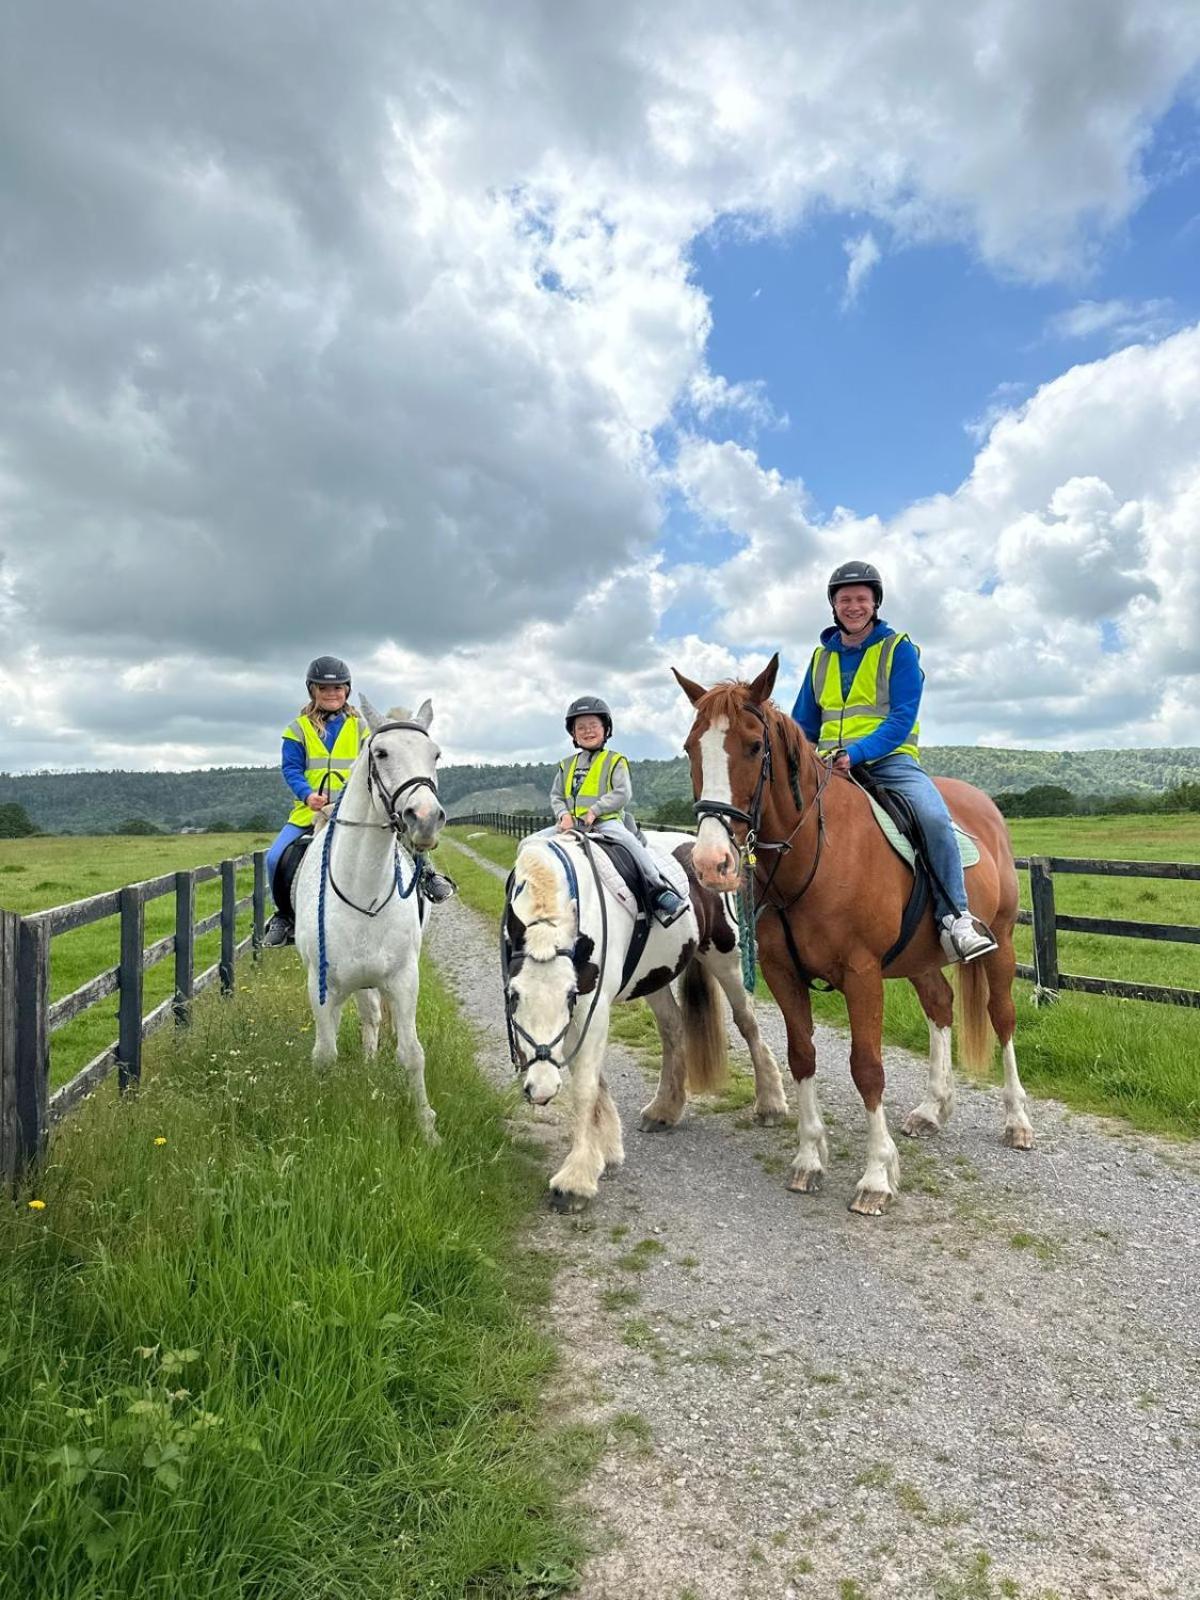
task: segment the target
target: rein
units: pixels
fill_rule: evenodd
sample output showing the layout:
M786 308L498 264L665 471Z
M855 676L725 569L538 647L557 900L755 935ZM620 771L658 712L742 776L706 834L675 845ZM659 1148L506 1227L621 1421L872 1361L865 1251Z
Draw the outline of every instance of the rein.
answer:
M761 840L762 809L773 775L771 730L762 708L748 701L742 708L756 718L763 727L763 750L759 772L748 811L724 802L699 799L693 809L699 821L711 817L721 822L742 868L750 868L750 890L738 899L747 912L739 930L744 972L753 971L756 926L764 910L771 909L779 915L790 957L799 975L808 984L812 981L799 956L787 915L812 886L820 865L825 839L823 795L832 775L832 766L813 755L819 774L813 798L806 804L801 788L798 762L791 750L787 749L789 788L800 817L790 832L783 840ZM799 831L813 814L816 818L817 838L811 864L801 886L784 901L770 898L774 880ZM775 852L775 860L764 881L759 877L757 852ZM739 843L731 824L746 823L745 838Z
M427 786L436 797L438 793L435 777L420 774L409 778L389 792L379 773L372 746L376 734L397 730L418 732L428 736L428 729L418 722L398 719L382 723L373 730L367 744L368 778L368 799L374 789L388 816L387 822L341 818L337 814L341 797L330 808L322 852L318 899L318 936L319 1004L326 1002L328 961L325 936L325 905L327 884L342 902L357 912L372 919L379 915L395 895L401 900L409 899L416 888L426 864L422 852L413 851L413 873L406 889L402 881L401 836L407 830L397 813L397 804L401 796L411 789ZM389 829L394 835L394 873L389 889L382 899L367 906L360 905L344 892L334 879L331 848L334 829L338 826Z
M504 911L501 920L500 952L505 1015L511 1059L516 1072L544 1060L563 1072L577 1056L586 1038L600 998L602 976L607 956L608 936L607 906L593 846L582 831L572 830L579 840L593 875L599 901L601 922L601 948L596 983L587 1015L574 1047L557 1061L552 1053L565 1037L573 1022L578 993L574 986L568 997L568 1015L566 1023L548 1043L536 1041L515 1018L515 998L509 985L512 968L507 933L507 917L513 901L512 874L507 881ZM575 909L577 939L581 935L579 887L570 854L552 839L547 846L564 867L571 902ZM574 965L576 950L574 944L571 948L556 947L552 956L537 958L524 951L520 960L546 964L561 957L569 958ZM530 1060L523 1060L517 1040L518 1034L535 1052ZM536 918L523 926L554 925L551 918Z

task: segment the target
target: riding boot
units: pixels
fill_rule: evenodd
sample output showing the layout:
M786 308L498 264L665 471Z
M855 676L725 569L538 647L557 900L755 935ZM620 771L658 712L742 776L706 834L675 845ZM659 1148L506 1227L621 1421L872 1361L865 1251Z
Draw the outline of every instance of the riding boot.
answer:
M457 892L457 883L447 875L438 873L432 866L426 866L420 881L420 892L427 901L435 904L447 901Z
M263 947L279 947L294 943L294 927L292 922L281 913L275 912L272 917L264 933L263 942Z
M668 885L663 884L656 889L652 898L652 906L656 921L663 927L669 926L685 914L691 902Z

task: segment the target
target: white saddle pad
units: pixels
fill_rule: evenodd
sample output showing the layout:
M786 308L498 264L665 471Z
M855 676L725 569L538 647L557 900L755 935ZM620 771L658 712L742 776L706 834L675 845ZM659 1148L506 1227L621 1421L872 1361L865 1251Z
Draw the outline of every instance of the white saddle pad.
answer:
M618 871L608 850L602 846L593 846L601 880L610 894L632 918L637 915L637 906L633 895ZM666 879L677 892L686 899L690 893L689 884L685 868L672 854L660 852L652 848L651 852ZM578 870L587 871L586 864L581 864Z

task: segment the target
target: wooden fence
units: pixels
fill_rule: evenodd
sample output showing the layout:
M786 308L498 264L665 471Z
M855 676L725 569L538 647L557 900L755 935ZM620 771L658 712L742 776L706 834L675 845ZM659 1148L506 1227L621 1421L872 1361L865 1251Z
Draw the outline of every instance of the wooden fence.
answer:
M260 851L193 869L174 872L82 900L23 916L0 910L0 1182L10 1183L42 1154L49 1130L116 1068L122 1092L140 1080L143 1039L167 1022L187 1025L193 997L216 980L225 994L233 991L237 956L249 946L256 958L262 944L265 904L265 854ZM54 937L117 914L120 919L120 961L54 1003L49 1002L51 948ZM50 1038L55 1030L115 992L118 996L118 1037L53 1094L49 1094ZM175 993L143 1015L144 971L174 955ZM175 899L175 931L145 947L144 914L146 903L173 892ZM198 921L195 916L196 885L216 879L221 883L221 909ZM220 959L198 974L195 970L195 940L220 928ZM253 893L239 899L235 890L238 869L253 866ZM245 908L252 908L252 931L239 942L236 938L236 918Z
M1200 990L1070 974L1059 970L1057 951L1058 930L1131 938L1174 941L1200 945L1200 926L1149 923L1058 914L1055 908L1054 873L1200 881L1200 864L1047 857L1019 857L1015 865L1029 870L1032 911L1019 911L1018 922L1033 927L1034 963L1017 965L1017 975L1035 983L1038 1000L1055 1000L1061 991L1069 990L1200 1008ZM455 823L490 827L519 839L547 825L550 817L527 814L478 813L450 819ZM692 831L682 825L674 831Z
M1018 964L1017 975L1035 982L1038 998L1053 999L1064 989L1200 1008L1200 990L1082 976L1059 971L1056 936L1059 930L1131 938L1173 941L1200 945L1200 926L1150 923L1059 914L1054 907L1054 873L1145 878L1164 878L1200 882L1200 865L1049 857L1017 858L1017 866L1029 869L1032 911L1020 911L1018 921L1033 928L1034 965Z

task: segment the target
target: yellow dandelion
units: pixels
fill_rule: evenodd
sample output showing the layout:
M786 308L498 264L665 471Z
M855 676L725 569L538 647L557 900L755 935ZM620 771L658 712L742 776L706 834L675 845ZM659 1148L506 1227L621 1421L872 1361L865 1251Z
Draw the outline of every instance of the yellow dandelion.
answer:
M39 1211L46 1209L46 1202L41 1199L31 1199L28 1203L28 1208Z
M155 1146L164 1146L169 1142L165 1136L156 1136L153 1142L154 1142Z

